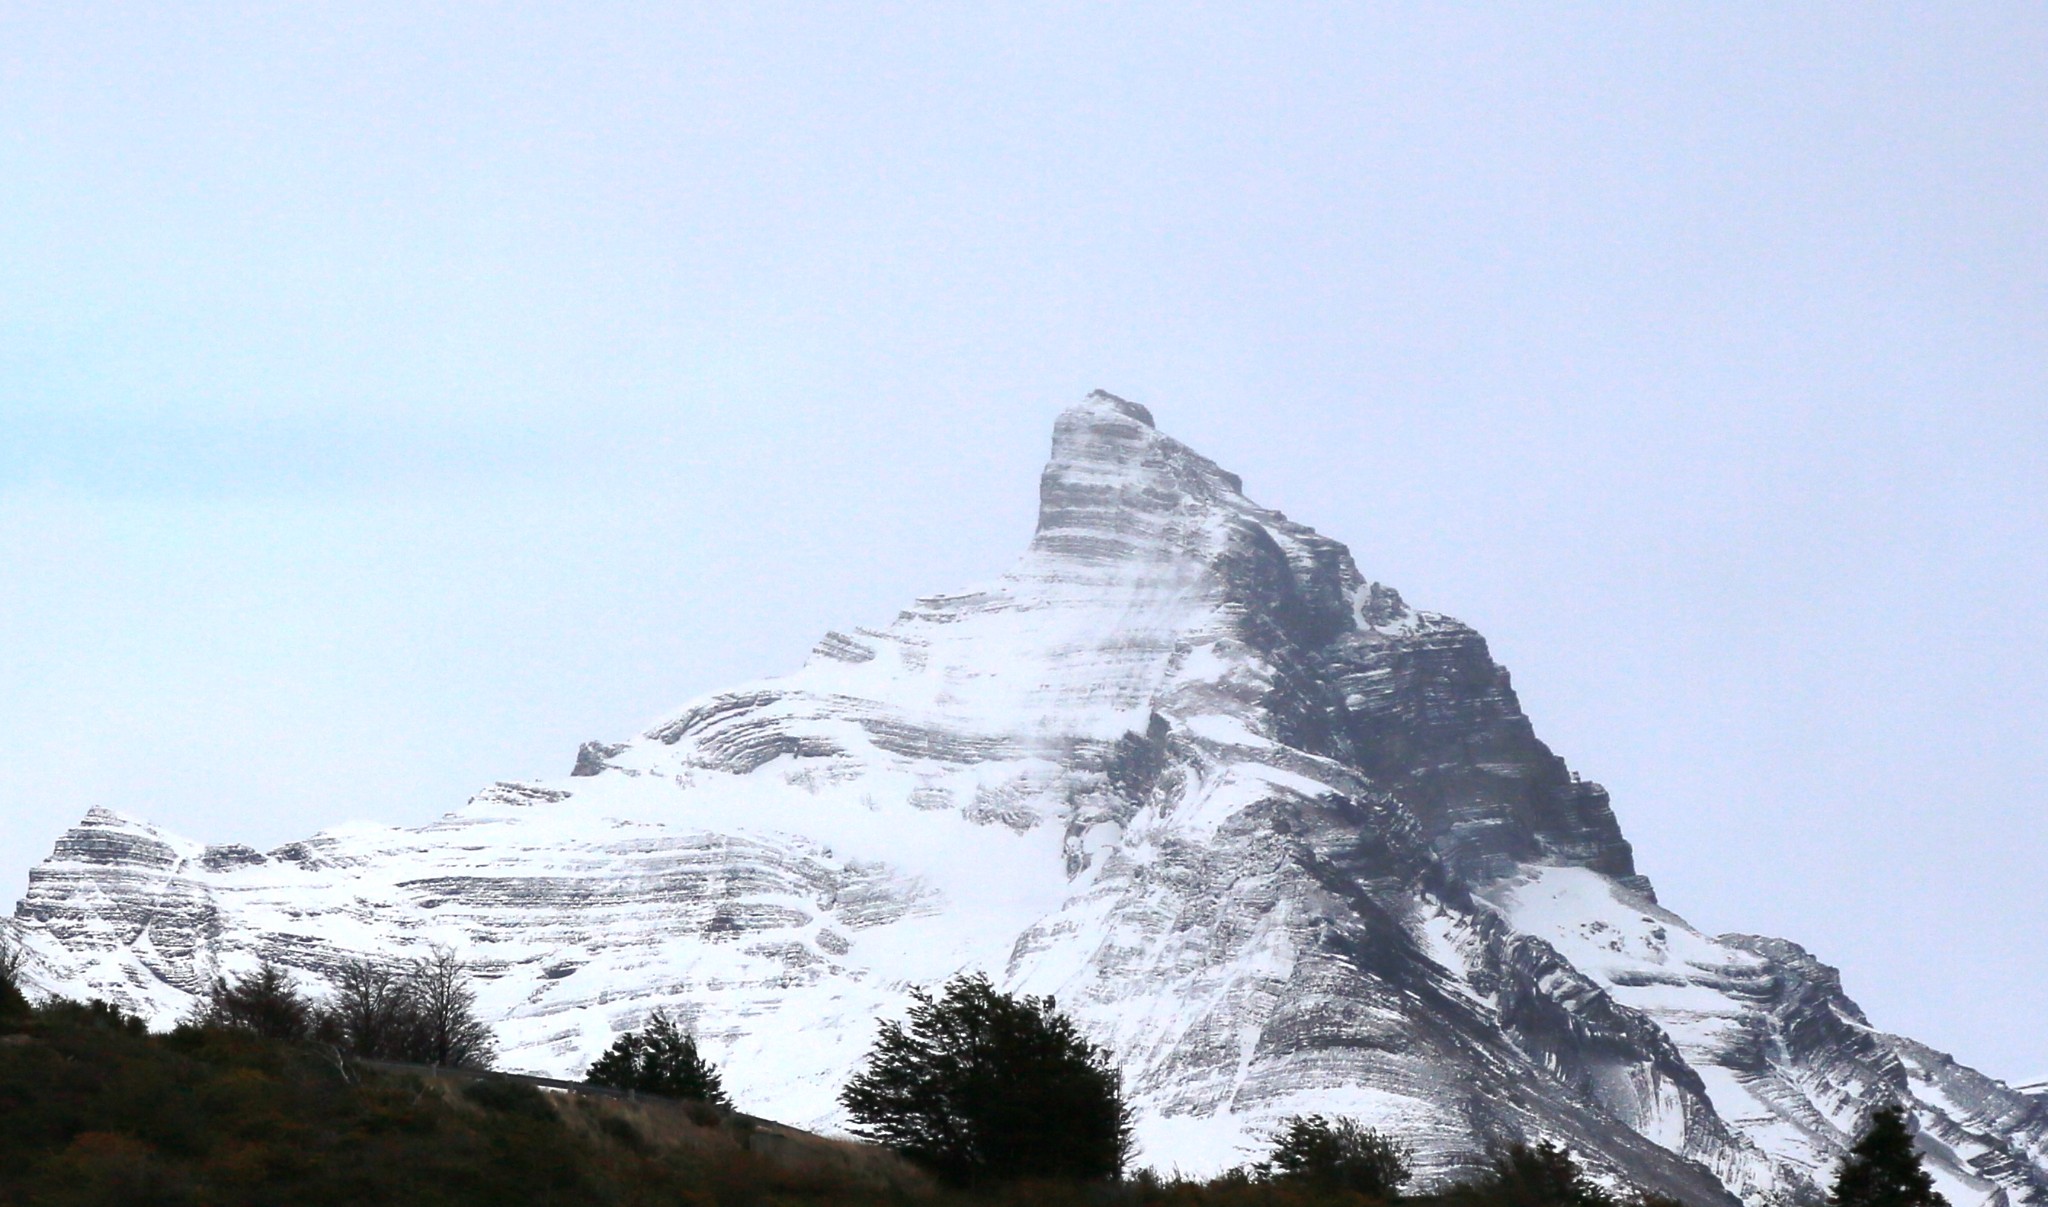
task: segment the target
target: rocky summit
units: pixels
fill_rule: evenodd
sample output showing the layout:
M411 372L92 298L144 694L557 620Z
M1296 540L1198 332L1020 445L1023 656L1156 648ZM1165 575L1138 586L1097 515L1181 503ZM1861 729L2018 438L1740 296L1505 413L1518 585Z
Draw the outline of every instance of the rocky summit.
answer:
M214 975L271 959L316 981L343 959L452 944L477 963L506 1067L570 1077L658 1006L689 1020L743 1109L814 1128L840 1124L835 1094L908 988L980 968L1011 989L1053 995L1114 1053L1139 1116L1140 1163L1199 1175L1255 1156L1274 1121L1296 1112L1354 1115L1413 1144L1424 1183L1468 1173L1505 1142L1546 1138L1568 1145L1604 1178L1700 1203L1816 1201L1865 1110L1887 1100L1907 1105L1940 1188L1955 1207L2048 1205L2048 1093L2018 1091L1868 1022L1828 966L1784 939L1700 933L1664 905L1638 873L1607 796L1542 744L1479 633L1363 577L1346 547L1247 499L1238 478L1158 430L1145 407L1099 392L1058 417L1035 536L1013 571L982 589L919 599L885 628L827 633L798 672L696 700L638 738L586 745L563 780L497 785L420 828L345 825L268 852L186 841L131 816L92 810L35 870L14 918L34 988L111 999L167 1025Z

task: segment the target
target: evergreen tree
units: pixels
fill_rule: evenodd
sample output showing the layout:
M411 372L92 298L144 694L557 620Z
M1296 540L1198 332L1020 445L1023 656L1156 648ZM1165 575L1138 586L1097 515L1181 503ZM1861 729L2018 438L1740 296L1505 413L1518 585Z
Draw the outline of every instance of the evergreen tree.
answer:
M312 1033L315 1014L312 1004L300 993L296 982L287 970L266 960L253 971L233 978L215 977L205 1001L198 1006L190 1021L200 1026L247 1031L273 1040L303 1040Z
M0 1018L27 1015L30 1011L30 1005L20 987L20 970L26 954L4 931L0 931Z
M1331 1121L1320 1115L1290 1116L1270 1138L1273 1146L1270 1157L1257 1170L1271 1180L1300 1182L1324 1191L1346 1190L1388 1202L1410 1178L1410 1151L1389 1138L1346 1117Z
M856 1121L855 1134L886 1144L951 1181L964 1184L1032 1178L1111 1179L1119 1177L1131 1147L1130 1113L1107 1052L1088 1043L1051 997L1016 997L996 991L984 974L949 981L941 999L915 989L908 1023L885 1022L863 1070L843 1089L839 1099Z
M1877 1110L1841 1165L1830 1200L1835 1207L1948 1207L1946 1199L1934 1190L1932 1178L1924 1171L1902 1108L1894 1104Z
M693 1037L657 1008L643 1030L622 1035L586 1072L586 1083L711 1103L723 1107L731 1106L717 1070L701 1056Z
M1495 1158L1491 1169L1479 1179L1454 1187L1442 1198L1453 1207L1615 1207L1614 1198L1599 1186L1585 1178L1568 1150L1545 1141L1533 1147L1518 1143Z
M619 1036L607 1050L586 1069L584 1083L624 1090L638 1091L645 1054L645 1038L639 1031L629 1031Z

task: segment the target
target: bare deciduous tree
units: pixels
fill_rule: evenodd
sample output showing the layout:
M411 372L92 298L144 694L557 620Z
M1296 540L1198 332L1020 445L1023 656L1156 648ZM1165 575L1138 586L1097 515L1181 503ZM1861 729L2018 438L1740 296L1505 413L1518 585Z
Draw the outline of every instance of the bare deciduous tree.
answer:
M345 961L331 979L334 990L323 1011L320 1027L324 1037L350 1052L375 1059L400 1060L409 1056L418 1024L410 981L401 969L368 959L359 958Z
M451 947L433 946L427 956L401 965L361 957L344 961L330 978L333 990L319 1018L320 1037L356 1055L369 1058L471 1068L487 1068L495 1052L491 1030L476 1017L471 968Z
M488 1067L496 1051L490 1029L475 1017L476 994L471 986L471 970L452 948L437 946L431 948L428 956L415 962L408 976L420 1025L415 1058L434 1065L481 1068Z

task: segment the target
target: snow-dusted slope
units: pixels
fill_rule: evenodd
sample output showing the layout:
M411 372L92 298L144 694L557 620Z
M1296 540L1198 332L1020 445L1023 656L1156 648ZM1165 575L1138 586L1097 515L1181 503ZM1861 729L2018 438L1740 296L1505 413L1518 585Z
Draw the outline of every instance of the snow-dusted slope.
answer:
M1864 1110L1893 1097L1910 1104L1955 1207L1997 1200L2048 1205L2048 1099L2016 1093L1916 1044L1872 1030L1825 966L1780 940L1702 936L1656 903L1598 786L1580 782L1535 736L1480 636L1361 577L1345 548L1246 499L1236 478L1156 430L1144 408L1098 393L1059 418L1035 537L1016 569L986 589L920 600L885 629L827 634L798 673L699 700L637 740L585 747L565 781L493 787L429 827L336 829L272 852L195 845L114 813L91 812L37 869L16 918L44 988L112 997L167 1023L214 972L273 958L317 977L341 958L452 942L480 964L508 1065L570 1075L657 1005L689 1016L748 1110L829 1128L837 1089L905 988L981 967L1016 989L1055 993L1121 1060L1148 1162L1202 1173L1245 1158L1277 1117L1306 1110L1355 1114L1414 1141L1427 1177L1453 1175L1515 1137L1561 1139L1613 1177L1699 1202L1811 1198Z

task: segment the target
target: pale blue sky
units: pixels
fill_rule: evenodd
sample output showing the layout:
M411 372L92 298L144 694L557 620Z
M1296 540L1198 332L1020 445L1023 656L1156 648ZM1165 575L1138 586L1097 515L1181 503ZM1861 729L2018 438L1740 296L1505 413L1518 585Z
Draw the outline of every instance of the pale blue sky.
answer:
M1709 929L1784 933L1836 964L1874 1018L2008 1077L2048 1074L2048 651L2048 70L2048 10L2034 4L1890 6L686 6L283 5L181 10L13 2L0 9L0 895L86 807L111 804L205 840L274 844L344 819L426 820L492 780L563 773L581 739L623 736L694 694L795 666L817 635L1000 572L1027 538L1052 415L1095 386L1147 402L1163 426L1243 475L1252 495L1351 544L1366 572L1487 632L1545 738L1602 783L1668 903Z

